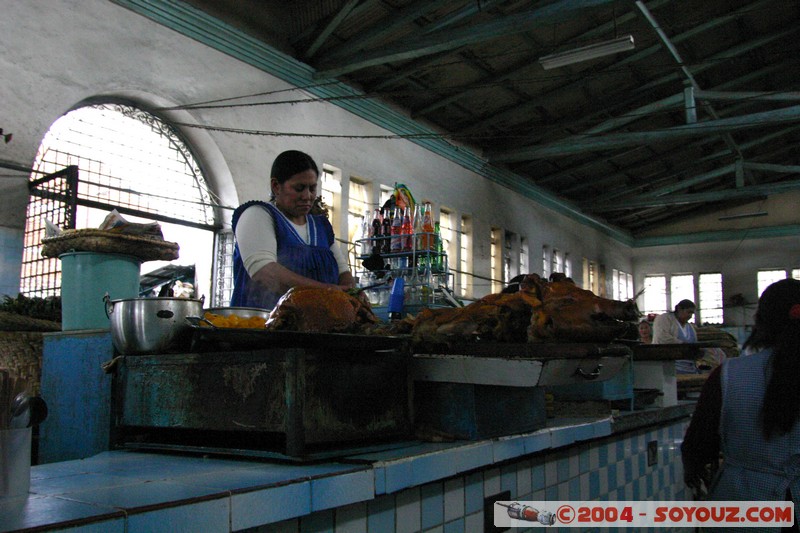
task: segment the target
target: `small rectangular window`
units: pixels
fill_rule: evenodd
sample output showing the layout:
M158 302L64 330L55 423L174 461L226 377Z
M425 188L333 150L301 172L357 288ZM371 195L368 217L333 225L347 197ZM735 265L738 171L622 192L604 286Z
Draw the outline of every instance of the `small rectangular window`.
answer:
M529 252L527 240L525 237L520 237L519 263L520 265L520 274L530 274L529 265Z
M472 257L471 253L472 245L471 241L472 231L472 225L471 218L467 216L462 216L461 220L460 241L460 260L459 265L460 269L459 278L460 281L459 286L460 294L464 297L468 298L472 296L472 287L471 283L472 267Z
M626 284L627 288L626 299L633 299L635 295L634 288L633 274L628 273L626 276Z
M509 281L519 273L519 264L514 255L514 247L518 237L512 232L506 231L504 232L503 253L503 284L507 285Z
M445 208L440 208L440 237L442 241L443 250L447 255L448 269L456 264L457 252L457 237L456 232L453 226L454 220L454 216L452 212ZM452 280L447 280L449 285Z
M498 228L491 228L490 239L490 260L491 276L492 280L491 285L491 293L498 293L502 290L503 268L502 259L503 255L502 246L502 231Z
M757 272L757 285L758 295L759 299L765 289L774 282L784 279L787 277L785 270L762 270Z
M660 314L665 313L668 309L667 301L666 276L660 275L645 276L644 283L643 302L643 312L646 314Z
M560 251L555 248L552 253L552 273L563 273L562 255Z
M339 227L340 213L340 208L339 204L341 196L341 180L340 172L336 169L324 167L320 180L319 189L318 193L322 200L327 206L329 219L336 233Z
M368 186L363 182L351 177L349 184L348 221L348 259L352 271L359 263L357 257L363 250L358 249L356 245L356 241L369 237L364 232L369 230L367 225L370 221L370 206L368 200Z
M723 306L722 277L722 273L705 273L699 275L698 285L699 289L698 319L700 323L707 324L723 324Z
M550 274L549 269L550 265L548 252L548 248L545 244L542 248L542 276L546 279L548 279Z
M670 280L670 295L671 299L670 310L674 309L676 304L685 299L696 303L694 287L694 276L691 274L685 274L683 275L673 275ZM690 320L693 323L695 320L694 314Z

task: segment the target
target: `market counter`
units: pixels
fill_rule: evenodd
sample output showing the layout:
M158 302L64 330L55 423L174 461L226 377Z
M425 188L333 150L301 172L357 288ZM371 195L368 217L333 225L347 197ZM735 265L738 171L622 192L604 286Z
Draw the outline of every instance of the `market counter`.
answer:
M250 459L219 458L194 454L158 453L130 450L106 451L85 459L33 466L30 496L0 502L0 531L47 531L70 527L77 531L117 532L157 531L226 532L291 521L293 530L338 531L418 531L440 526L445 531L482 531L485 518L491 521L493 500L687 499L677 451L694 405L687 403L672 407L629 412L614 417L549 420L547 427L534 432L484 440L441 443L404 442L391 449L359 453L316 464L291 464Z

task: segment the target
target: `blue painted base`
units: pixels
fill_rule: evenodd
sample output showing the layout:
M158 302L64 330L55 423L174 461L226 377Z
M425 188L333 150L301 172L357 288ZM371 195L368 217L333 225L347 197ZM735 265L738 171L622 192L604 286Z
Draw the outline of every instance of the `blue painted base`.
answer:
M414 396L415 422L417 427L444 433L463 440L473 440L534 431L546 426L545 391L540 387L518 387L415 381Z
M111 360L114 356L110 332L106 330L80 330L71 332L44 334L41 394L47 403L49 414L40 427L39 463L47 463L86 458L110 449L111 407L111 375L104 372L101 365Z

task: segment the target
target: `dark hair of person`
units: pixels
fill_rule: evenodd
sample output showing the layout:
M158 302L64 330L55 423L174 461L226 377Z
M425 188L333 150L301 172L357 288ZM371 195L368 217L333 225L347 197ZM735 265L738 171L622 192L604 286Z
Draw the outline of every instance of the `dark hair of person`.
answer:
M790 278L773 283L761 295L755 317L755 323L752 333L742 347L759 350L769 348L773 350L770 365L770 372L761 411L762 433L768 439L774 435L783 435L790 431L800 416L800 389L797 385L797 377L800 373L800 280Z
M319 176L319 171L317 166L313 159L307 154L303 152L295 150L290 150L283 152L277 156L273 163L271 170L270 177L276 179L279 183L283 183L290 179L294 175L305 171L311 169Z
M696 309L696 305L691 300L685 299L677 303L675 307L675 311L687 309L695 310Z

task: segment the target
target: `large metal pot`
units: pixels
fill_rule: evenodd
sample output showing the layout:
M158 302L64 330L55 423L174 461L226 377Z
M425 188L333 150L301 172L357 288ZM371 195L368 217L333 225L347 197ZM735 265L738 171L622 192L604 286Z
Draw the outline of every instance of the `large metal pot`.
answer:
M202 314L203 300L167 297L122 299L118 300L111 300L105 297L106 311L109 317L113 345L119 353L128 355L161 353L189 348L192 330L186 320L187 316L197 316Z

